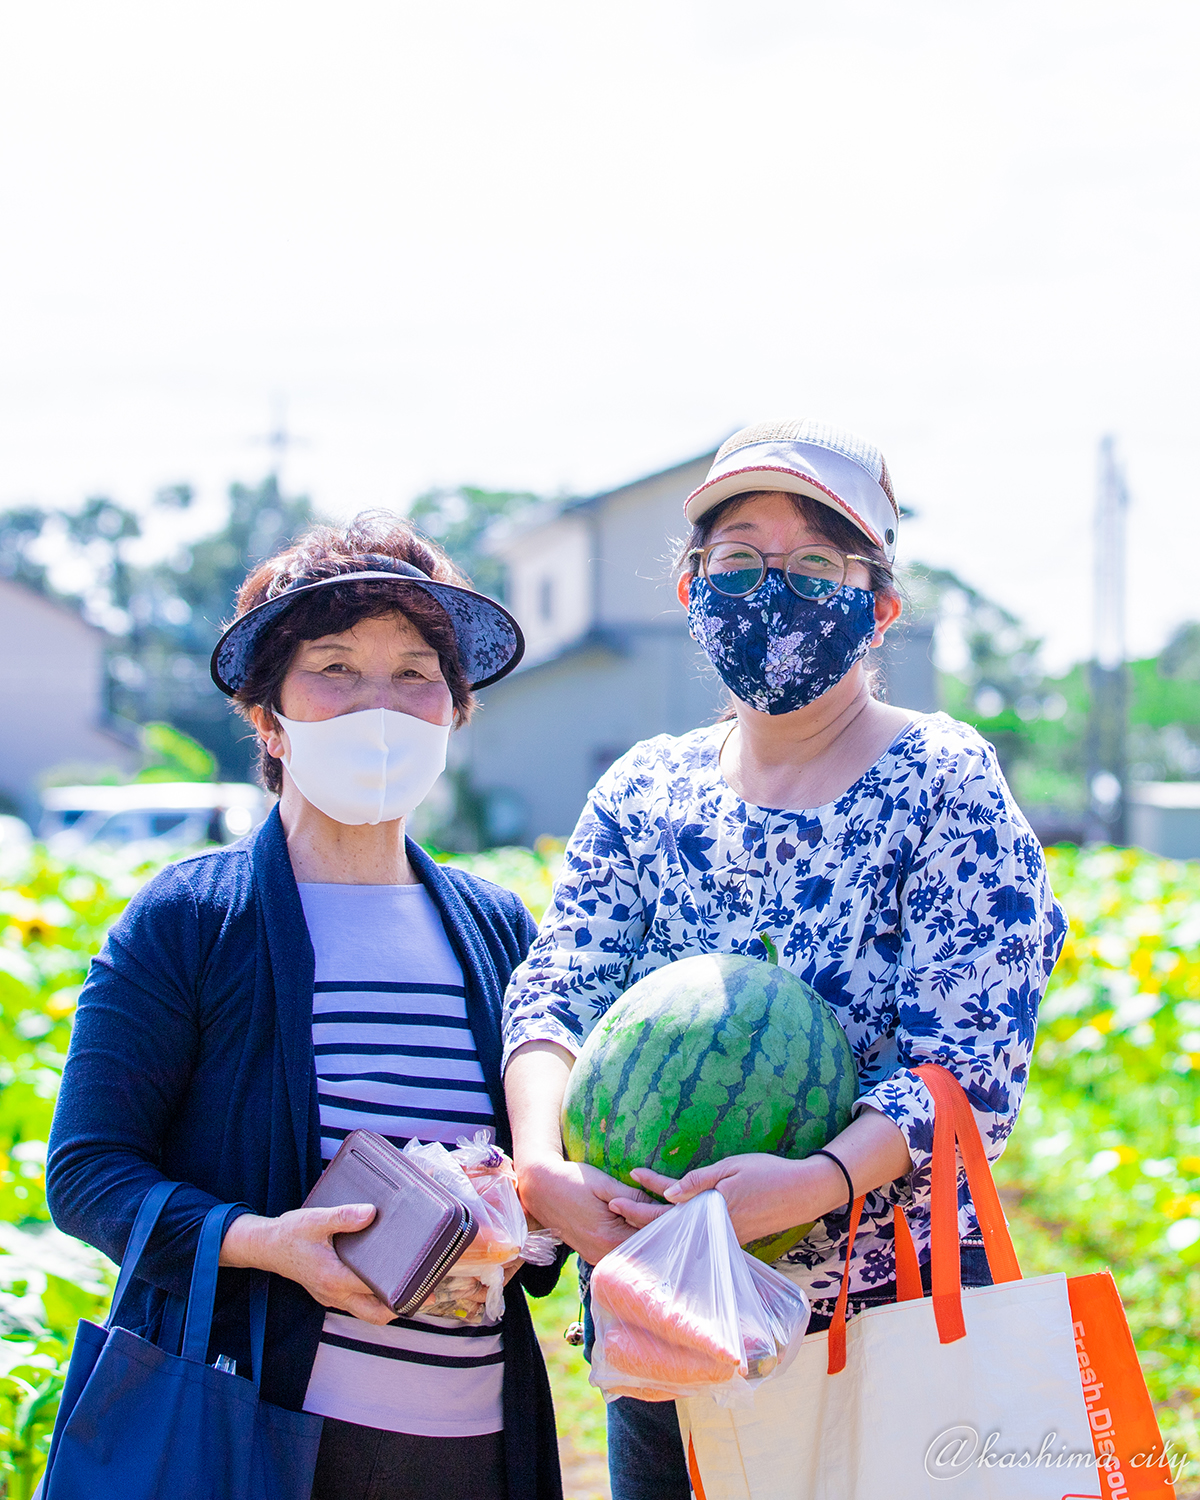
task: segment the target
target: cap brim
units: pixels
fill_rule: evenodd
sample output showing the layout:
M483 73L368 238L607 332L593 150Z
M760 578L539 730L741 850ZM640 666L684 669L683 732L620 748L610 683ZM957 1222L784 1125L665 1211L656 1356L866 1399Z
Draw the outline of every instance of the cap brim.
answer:
M693 524L709 511L724 501L745 493L760 490L780 491L804 495L837 510L890 558L894 549L845 499L823 486L811 476L784 467L754 466L726 474L701 486L688 497L684 507L687 520Z
M473 690L488 686L514 670L524 654L525 640L517 621L503 606L486 596L458 585L401 575L393 572L365 570L331 576L290 590L244 613L225 630L211 655L210 672L215 685L228 696L234 696L247 677L257 645L265 632L301 598L324 588L379 581L396 585L398 606L406 589L418 588L433 598L445 609L454 630L461 663Z

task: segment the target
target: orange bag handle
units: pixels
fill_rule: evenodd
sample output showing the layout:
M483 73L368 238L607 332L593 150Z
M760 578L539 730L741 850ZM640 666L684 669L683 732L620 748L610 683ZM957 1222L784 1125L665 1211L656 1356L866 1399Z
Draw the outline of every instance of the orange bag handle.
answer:
M851 1211L845 1264L838 1296L829 1329L827 1370L830 1375L840 1373L846 1366L846 1316L850 1275L850 1260L865 1198L864 1194L854 1200Z
M1021 1279L1021 1272L971 1106L957 1078L939 1065L924 1064L914 1070L927 1087L936 1105L931 1175L931 1254L933 1305L941 1343L949 1343L965 1336L962 1306L960 1250L958 1226L956 1142L961 1153L993 1280L997 1283Z
M924 1295L918 1259L911 1233L903 1209L898 1204L894 1208L894 1237L897 1301L920 1300Z
M694 1500L706 1500L706 1495L702 1481L691 1435L689 1430L688 1442L687 1465Z
M931 1255L933 1302L940 1343L948 1343L966 1336L962 1310L961 1262L958 1226L956 1143L961 1154L994 1283L1023 1279L971 1105L957 1078L940 1065L924 1064L914 1070L928 1088L935 1105L934 1134L931 1171ZM865 1196L856 1199L852 1209L842 1282L829 1329L828 1374L840 1373L846 1365L846 1315L849 1285L849 1266ZM914 1300L923 1296L915 1249L902 1209L894 1212L897 1300Z

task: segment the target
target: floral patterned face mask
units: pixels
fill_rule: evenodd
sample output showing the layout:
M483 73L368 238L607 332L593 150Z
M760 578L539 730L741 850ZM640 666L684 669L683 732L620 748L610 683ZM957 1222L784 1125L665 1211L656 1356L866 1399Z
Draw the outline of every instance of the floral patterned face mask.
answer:
M689 629L733 695L756 709L774 716L792 712L813 702L846 675L855 662L865 655L875 629L874 596L870 590L844 586L825 601L802 599L789 588L781 570L769 568L762 584L750 596L721 595L700 575L691 580L688 607Z

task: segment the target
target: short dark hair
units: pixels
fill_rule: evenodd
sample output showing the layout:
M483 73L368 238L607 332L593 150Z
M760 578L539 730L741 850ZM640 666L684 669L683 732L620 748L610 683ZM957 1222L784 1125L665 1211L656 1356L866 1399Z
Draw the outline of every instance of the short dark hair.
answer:
M476 701L460 660L454 627L442 606L419 586L400 587L384 581L353 582L353 575L363 569L363 554L383 555L412 565L434 580L470 587L470 581L435 543L419 534L406 519L386 510L360 513L346 527L318 526L307 531L290 547L259 565L246 579L237 595L237 617L298 583L346 574L347 584L303 595L266 630L256 646L246 678L232 697L238 713L248 720L253 706L277 714L281 687L301 643L350 630L363 620L398 615L410 621L428 645L438 653L441 670L451 694L456 728L469 721ZM258 773L265 788L278 795L282 789L282 763L258 740Z

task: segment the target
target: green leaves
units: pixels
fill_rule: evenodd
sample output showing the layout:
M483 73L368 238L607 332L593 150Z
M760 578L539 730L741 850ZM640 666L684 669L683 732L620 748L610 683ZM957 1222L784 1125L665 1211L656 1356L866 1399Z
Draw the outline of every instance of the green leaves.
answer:
M1070 919L1069 937L1043 1004L1030 1086L1017 1128L997 1169L1026 1275L1059 1269L1072 1273L1111 1267L1120 1289L1166 1437L1200 1457L1200 1360L1193 1331L1200 1325L1200 864L1164 861L1135 850L1049 850L1052 884Z
M6 1475L8 1497L30 1495L45 1461L78 1320L100 1321L105 1315L116 1271L102 1255L46 1224L24 1231L0 1222L0 1374L0 1471Z
M409 508L409 518L418 529L441 545L460 569L468 575L477 589L499 599L504 597L504 575L501 561L486 550L487 533L497 521L515 519L539 504L539 497L529 492L494 491L468 486L452 489L434 489L419 496Z
M117 853L95 852L84 863L64 864L36 848L0 873L0 1467L9 1500L30 1497L44 1462L78 1319L104 1317L115 1271L101 1254L61 1233L48 1222L44 1186L46 1146L78 992L108 927L154 867Z
M144 725L140 736L147 763L134 779L139 782L215 781L217 777L218 767L216 758L194 738L166 723L156 722Z
M1200 1459L1200 1106L1200 863L1171 863L1134 850L1050 850L1051 881L1071 920L1068 941L1044 1002L1027 1101L997 1172L1025 1273L1113 1268L1167 1438ZM69 866L36 851L0 871L0 1466L11 1500L27 1500L42 1466L77 1320L102 1318L113 1271L100 1255L50 1227L44 1199L44 1154L76 997L108 926L153 869L117 853L94 853ZM452 859L517 891L538 916L549 896L562 845L547 840L535 850L506 849Z
M564 841L548 837L537 840L537 848L504 847L473 854L449 854L433 849L429 850L439 862L456 865L517 893L536 920L540 918L551 897L554 879L562 863Z

